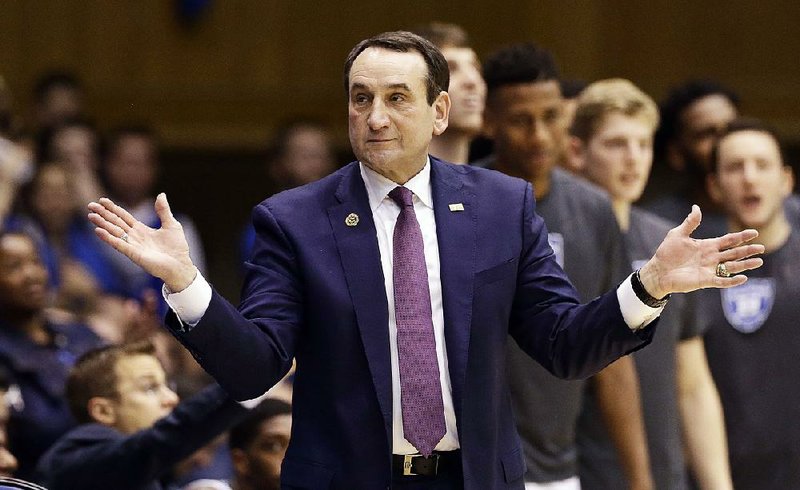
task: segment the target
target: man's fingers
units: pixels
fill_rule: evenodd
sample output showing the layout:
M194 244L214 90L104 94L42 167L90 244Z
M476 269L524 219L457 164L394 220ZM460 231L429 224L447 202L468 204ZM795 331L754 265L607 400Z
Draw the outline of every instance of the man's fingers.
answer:
M759 244L750 244L746 245L742 245L722 251L720 252L718 261L720 262L735 261L756 255L763 254L765 250L763 245Z
M88 216L89 220L99 229L101 229L105 231L112 236L118 238L122 236L126 233L124 229L97 213L90 213Z
M728 278L722 277L715 277L712 283L712 287L719 288L729 288L741 285L747 281L747 277L743 275L734 275Z
M758 236L758 231L751 229L747 229L742 231L726 234L716 239L716 245L720 251L733 248L752 240Z
M133 228L138 221L126 210L122 207L114 203L111 199L105 198L100 198L97 202L113 214L119 217L128 227Z
M729 273L733 275L741 273L746 271L755 269L763 265L763 259L756 257L753 257L741 260L729 261L722 262Z
M114 235L102 227L97 227L95 230L96 235L102 240L112 246L116 250L125 255L132 260L134 259L135 248L124 240Z
M124 219L102 204L91 202L88 206L90 210L96 215L100 216L103 220L121 230L121 232L115 234L113 230L108 230L116 236L120 236L124 232L129 231L132 227L132 225L128 224ZM96 224L95 221L92 222Z

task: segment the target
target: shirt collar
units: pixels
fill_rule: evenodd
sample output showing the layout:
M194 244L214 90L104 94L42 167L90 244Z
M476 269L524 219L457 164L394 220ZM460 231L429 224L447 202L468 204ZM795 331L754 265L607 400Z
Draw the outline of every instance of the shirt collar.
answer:
M374 212L388 197L388 195L398 184L373 170L361 162L359 162L360 170L368 195L371 210ZM407 188L426 206L432 209L432 194L430 182L430 176L431 166L429 156L423 168L407 182L403 186Z

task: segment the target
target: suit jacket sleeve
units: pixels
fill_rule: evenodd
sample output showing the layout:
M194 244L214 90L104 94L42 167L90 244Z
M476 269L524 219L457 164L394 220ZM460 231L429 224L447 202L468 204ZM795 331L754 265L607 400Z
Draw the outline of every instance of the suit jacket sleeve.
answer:
M214 290L208 309L197 325L186 330L172 311L168 312L166 323L176 337L231 396L238 400L247 400L260 396L280 380L290 369L302 323L302 296L300 274L296 264L294 247L266 204L262 203L253 211L253 222L257 233L252 259L245 264L247 272L242 293L243 302L237 309Z
M586 304L580 305L575 290L557 263L547 241L548 234L543 220L534 211L532 188L528 185L525 194L523 212L523 247L520 257L516 290L510 324L510 333L520 347L556 376L564 378L584 378L594 374L619 357L642 347L651 341L655 322L642 330L632 331L623 320L615 288Z

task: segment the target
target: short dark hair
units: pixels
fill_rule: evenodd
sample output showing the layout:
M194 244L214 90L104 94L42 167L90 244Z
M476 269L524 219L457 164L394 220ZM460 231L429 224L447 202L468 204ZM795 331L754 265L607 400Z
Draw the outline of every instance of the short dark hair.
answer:
M740 101L739 96L731 89L718 82L707 79L690 80L683 84L672 88L660 105L660 124L654 136L654 151L657 156L663 156L669 143L676 139L681 130L681 115L688 107L698 100L711 95L721 95L726 98L738 109Z
M84 129L92 133L95 139L95 156L99 159L102 155L103 141L96 124L90 118L83 116L70 117L52 126L43 129L38 137L37 144L37 157L40 162L50 160L54 160L56 157L53 152L53 142L57 134L64 130L73 128Z
M578 79L560 79L559 82L560 87L563 97L567 99L573 99L578 97L581 93L589 84L589 83L584 80Z
M424 58L427 68L426 85L428 102L431 106L441 92L449 89L449 70L447 62L442 54L432 42L416 34L406 31L394 31L382 33L358 43L349 53L344 64L344 81L345 93L349 95L349 77L352 65L357 57L365 50L374 47L399 52L405 52L416 51Z
M231 449L239 449L246 450L255 439L258 433L258 427L264 422L276 416L292 413L291 404L279 399L267 398L251 411L246 418L230 430L228 443Z
M750 117L738 117L729 123L720 134L712 148L710 160L711 168L711 173L716 173L719 163L719 150L720 142L726 137L737 132L752 131L762 133L772 138L778 147L783 164L786 165L787 160L778 135L776 130L769 124L759 119Z
M88 401L95 397L101 397L114 398L118 396L116 367L120 359L140 355L156 356L155 347L149 339L130 343L110 345L90 350L79 358L69 373L66 388L66 397L72 414L79 423L90 423L94 421L88 411Z
M48 93L55 88L61 87L77 91L82 93L83 88L81 82L75 74L66 70L53 70L43 74L37 81L34 88L34 98L37 103L43 102Z
M430 41L440 50L450 47L461 48L465 48L469 47L469 39L465 30L456 24L440 22L432 22L418 26L412 30L414 33Z
M554 57L550 51L533 43L529 42L511 45L500 49L490 54L483 66L483 77L486 81L488 94L493 93L496 89L509 85L540 82L553 80L558 81L560 77L558 68Z
M117 147L120 141L128 137L138 137L150 140L158 147L158 135L154 129L149 125L144 123L131 123L125 125L119 126L113 129L109 134L106 145L107 149L107 154L110 154L117 149Z

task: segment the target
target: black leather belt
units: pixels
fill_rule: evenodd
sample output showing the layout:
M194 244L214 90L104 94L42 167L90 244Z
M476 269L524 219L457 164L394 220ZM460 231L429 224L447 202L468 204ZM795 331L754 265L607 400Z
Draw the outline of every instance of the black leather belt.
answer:
M460 450L442 452L436 451L429 457L422 456L421 454L405 455L392 454L392 471L394 476L435 476L448 473L459 467L461 460L461 454Z

